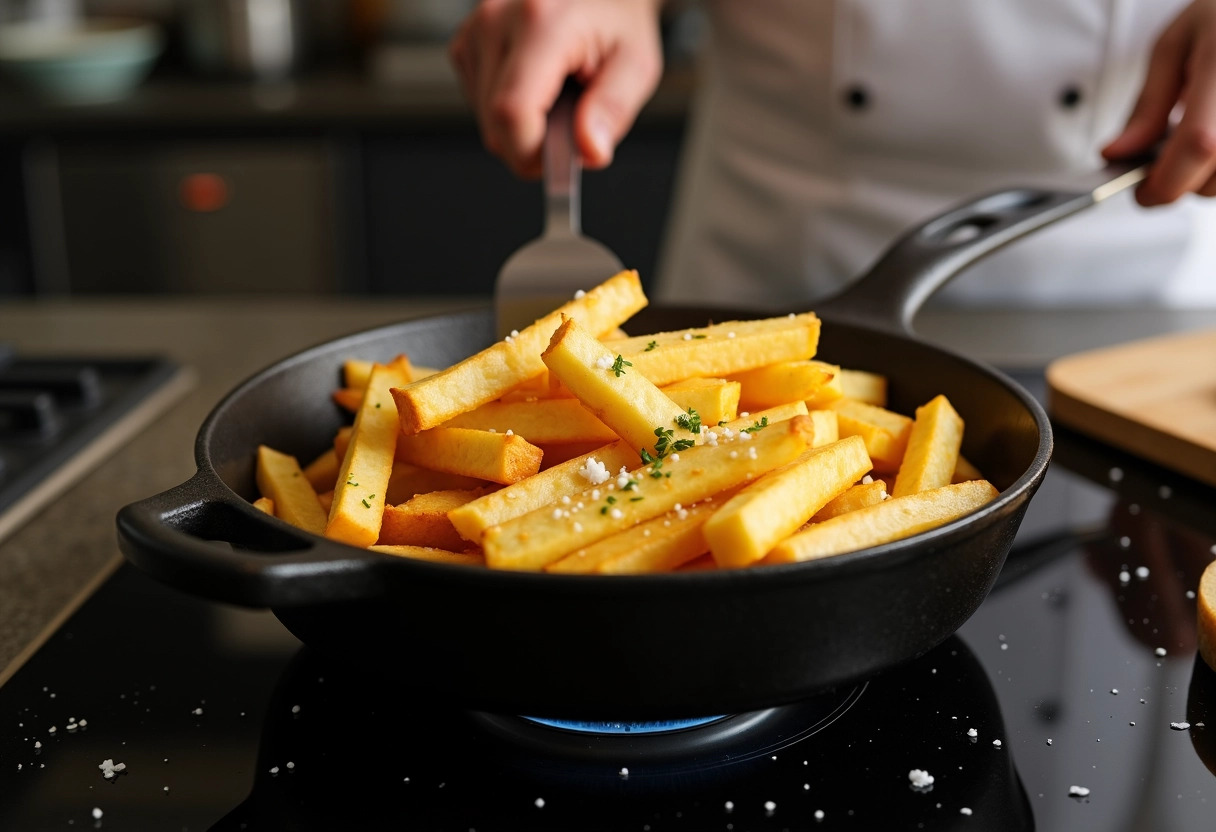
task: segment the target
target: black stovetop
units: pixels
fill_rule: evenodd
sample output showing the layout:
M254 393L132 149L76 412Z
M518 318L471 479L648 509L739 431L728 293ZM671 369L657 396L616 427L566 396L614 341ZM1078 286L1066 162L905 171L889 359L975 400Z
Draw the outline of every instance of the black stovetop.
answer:
M1065 431L1058 431L1055 464L1034 502L997 587L960 633L918 660L863 683L772 712L738 717L681 734L581 738L514 717L462 712L392 689L333 658L311 654L269 615L208 603L161 586L128 567L121 568L0 691L0 829L223 830L726 830L869 829L1207 830L1216 828L1216 674L1195 657L1195 591L1200 573L1216 552L1216 492ZM933 775L932 788L915 789L908 774L916 768ZM408 645L383 644L386 657L408 661ZM107 759L126 768L108 779L99 767Z

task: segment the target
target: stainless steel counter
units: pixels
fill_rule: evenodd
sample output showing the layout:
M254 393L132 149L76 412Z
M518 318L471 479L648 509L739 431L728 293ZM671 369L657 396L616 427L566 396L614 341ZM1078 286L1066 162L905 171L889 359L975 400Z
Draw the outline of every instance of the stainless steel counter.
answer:
M286 301L268 298L231 300L6 301L0 308L0 338L28 354L164 355L188 367L194 387L144 429L0 543L0 677L97 581L119 562L113 519L120 506L175 485L193 474L193 438L202 419L223 394L247 375L299 349L355 331L410 318L478 305L467 300ZM921 317L918 329L924 337L986 361L1012 367L1040 366L1060 355L1169 332L1216 327L1216 310L1150 310L1077 310L1030 311L932 310Z

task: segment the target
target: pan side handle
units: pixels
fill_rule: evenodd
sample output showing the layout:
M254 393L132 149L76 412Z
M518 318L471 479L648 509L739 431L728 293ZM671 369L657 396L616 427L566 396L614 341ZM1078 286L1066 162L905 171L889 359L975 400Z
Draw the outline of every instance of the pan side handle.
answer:
M311 535L263 514L245 502L221 492L223 486L209 472L199 471L192 479L172 489L120 509L116 519L119 547L135 566L168 584L214 600L251 607L286 606L374 597L384 591L375 566L379 558L374 553L348 547Z
M914 228L892 244L869 271L838 295L817 304L817 310L838 319L845 319L912 334L912 320L927 300L942 286L971 265L1004 246L1032 232L1078 212L1141 181L1146 176L1151 156L1114 163L1093 174L1086 186L1070 190L1015 188L986 194L955 207Z

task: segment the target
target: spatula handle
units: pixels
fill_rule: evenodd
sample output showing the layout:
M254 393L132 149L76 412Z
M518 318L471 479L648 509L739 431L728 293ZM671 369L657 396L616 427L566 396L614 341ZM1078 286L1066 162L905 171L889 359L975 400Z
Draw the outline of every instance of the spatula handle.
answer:
M581 233L580 199L582 162L574 146L573 129L573 116L579 93L578 85L568 80L548 116L544 148L544 190L546 202L546 217L545 236L572 236Z

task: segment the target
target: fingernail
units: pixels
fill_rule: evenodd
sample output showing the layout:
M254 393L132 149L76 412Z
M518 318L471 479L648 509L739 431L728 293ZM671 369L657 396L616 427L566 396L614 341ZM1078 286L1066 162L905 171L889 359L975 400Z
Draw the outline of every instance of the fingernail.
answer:
M588 127L588 139L598 158L594 161L605 164L611 160L613 152L613 132L605 119L593 115L589 120Z

